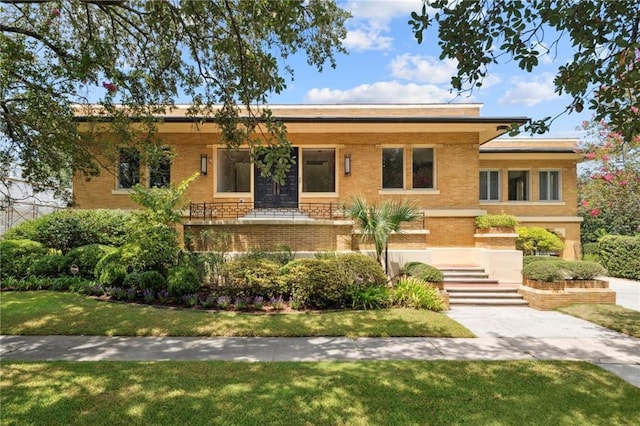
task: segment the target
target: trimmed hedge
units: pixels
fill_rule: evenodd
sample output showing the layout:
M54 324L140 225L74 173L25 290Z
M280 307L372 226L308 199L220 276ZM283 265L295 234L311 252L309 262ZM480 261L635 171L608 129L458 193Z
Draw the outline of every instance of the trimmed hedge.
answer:
M427 282L436 283L441 283L444 279L444 273L437 268L427 264L421 262L417 262L407 262L403 267L401 272L405 275L411 276Z
M232 260L223 264L222 269L222 273L224 285L220 288L220 292L229 297L253 297L260 296L266 298L281 296L289 297L290 290L285 281L280 275L281 264L274 260L256 257L243 256Z
M66 260L65 273L67 272L69 267L74 264L78 266L79 268L78 276L90 279L95 278L95 270L98 263L102 258L108 254L115 252L117 249L114 247L98 244L93 244L75 248L65 255Z
M628 236L607 235L601 238L598 242L598 257L602 265L607 269L610 276L631 279L640 280L640 235L634 237Z
M351 304L352 285L349 274L338 262L327 259L300 259L289 263L286 268L286 278L292 285L292 306L299 308L320 308L343 307Z
M357 287L362 289L374 286L381 286L385 285L387 281L387 277L380 263L370 256L358 253L348 253L337 256L335 259L351 278L352 284L357 285ZM325 260L332 261L331 257Z
M167 282L169 295L176 297L181 297L186 295L195 294L199 292L201 285L201 283L197 269L193 267L180 265L173 267L169 270Z
M486 214L488 215L477 216L475 219L477 229L488 229L493 227L504 228L512 228L517 226L518 222L515 216L511 215L503 214Z
M523 267L523 277L533 280L544 282L554 282L566 280L590 280L605 274L606 270L598 263L586 261L567 261L559 259L553 260L546 260L530 262Z

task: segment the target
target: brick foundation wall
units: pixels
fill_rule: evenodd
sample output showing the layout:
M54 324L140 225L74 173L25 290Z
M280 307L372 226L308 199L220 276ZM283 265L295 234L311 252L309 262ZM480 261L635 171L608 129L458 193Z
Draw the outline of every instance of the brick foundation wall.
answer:
M530 307L540 310L550 310L574 304L616 304L616 294L613 290L606 288L566 288L563 290L543 290L525 286L521 286L518 291L529 304Z

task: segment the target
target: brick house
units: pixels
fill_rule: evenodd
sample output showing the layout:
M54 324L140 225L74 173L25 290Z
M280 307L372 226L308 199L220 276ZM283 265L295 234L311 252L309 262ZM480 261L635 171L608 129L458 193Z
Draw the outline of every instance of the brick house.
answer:
M176 154L172 161L151 171L138 162L135 151L123 147L115 173L104 173L88 181L75 178L73 188L76 208L135 208L127 189L135 184L162 185L168 182L178 183L197 172L202 174L190 187L187 194L192 206L184 214L184 232L194 235L205 229L223 230L233 235L233 252L253 248L268 249L284 243L297 253L340 250L365 250L371 247L360 243L353 223L343 216L343 208L356 194L370 201L409 198L423 211L423 220L410 224L401 235L394 235L390 243L391 264L395 269L408 260L419 260L436 265L457 264L480 264L499 280L516 283L520 280L521 254L513 249L513 236L486 237L475 232L475 217L487 213L514 214L522 225L539 226L552 230L563 238L565 245L562 257L572 259L580 256L579 218L576 213L576 167L579 157L575 152L575 140L534 139L495 139L507 131L511 123L525 123L525 117L480 117L480 104L449 104L445 105L307 105L271 106L274 115L285 122L297 161L282 186L263 178L250 164L248 149L230 155L218 142L218 130L214 123L196 125L184 114L185 108L176 108L158 128L162 142Z

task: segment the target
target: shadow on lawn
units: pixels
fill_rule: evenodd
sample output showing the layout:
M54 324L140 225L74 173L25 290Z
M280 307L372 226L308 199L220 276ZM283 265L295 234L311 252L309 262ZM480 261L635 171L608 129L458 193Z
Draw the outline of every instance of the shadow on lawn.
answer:
M616 377L590 364L579 362L483 362L403 361L381 362L280 363L191 362L149 362L145 363L105 362L2 363L2 391L3 422L18 424L230 424L433 424L640 424L640 390L625 383Z

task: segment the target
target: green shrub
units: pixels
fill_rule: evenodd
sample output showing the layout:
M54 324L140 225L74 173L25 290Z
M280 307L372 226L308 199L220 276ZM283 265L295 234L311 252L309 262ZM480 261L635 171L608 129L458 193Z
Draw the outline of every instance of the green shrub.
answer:
M163 224L151 223L144 226L141 222L136 222L139 227L132 231L128 242L122 246L122 257L125 263L134 271L140 271L155 270L164 274L173 266L177 264L180 252L180 248L178 244L177 233L175 229Z
M97 244L89 244L91 245L82 246L74 248L65 255L66 259L66 269L75 264L79 269L78 276L88 279L92 279L95 278L95 270L98 263L105 255L115 252L117 249L114 247Z
M562 266L564 262L560 262L555 260L548 260L546 261L542 261L532 262L525 266L524 266L522 271L523 277L533 280L544 282L555 282L565 280L565 273Z
M367 288L373 286L381 286L385 285L387 281L387 277L380 263L371 257L360 253L346 253L333 258L325 259L330 262L337 262L341 268L345 270L349 276L352 284L356 285L360 288Z
M587 243L582 244L582 254L583 260L594 261L598 261L598 254L599 246L597 242L591 242Z
M493 227L506 228L515 228L518 224L516 217L511 215L503 214L486 214L488 215L477 216L475 219L476 224L476 228L481 229L488 229Z
M419 262L407 262L403 267L401 272L406 275L417 278L424 281L434 283L441 283L444 279L444 274L437 268L427 264Z
M560 264L565 273L566 279L583 280L590 280L606 274L606 270L599 264L595 262L585 261L564 261Z
M163 275L156 271L145 271L143 272L133 272L126 275L123 282L125 288L129 288L141 291L148 290L159 291L167 288L167 280Z
M91 244L98 244L118 246L122 245L127 234L126 229L126 224L128 220L128 214L115 210L63 210L25 222L7 232L6 238L26 238L40 242L47 247L59 250L65 253L73 248Z
M601 238L598 242L598 258L610 276L638 280L640 280L640 235L635 237L627 236L608 235Z
M281 265L272 260L266 258L254 257L248 257L242 256L225 263L222 268L224 285L222 290L224 294L230 297L253 297L260 296L266 298L276 297L281 295L288 297L291 291L286 281L280 274Z
M196 268L189 266L180 265L170 268L169 271L167 281L168 291L171 296L180 297L190 294L194 294L199 292L201 284Z
M532 255L542 253L558 252L564 248L564 244L560 238L555 234L541 227L517 227L516 230L518 236L516 240L516 249L523 251L524 255Z
M61 275L67 275L68 271L66 267L67 263L66 264L67 259L64 255L56 254L48 254L34 260L29 266L27 270L27 274L39 277L46 277L55 278Z
M523 256L523 266L527 266L531 263L538 262L561 261L562 261L562 259L558 257L546 256L547 255L543 256L527 255L529 256Z
M275 247L275 249L270 251L266 251L256 248L250 248L249 251L241 256L242 257L255 260L268 260L276 263L281 266L285 265L294 259L295 256L288 245L280 244Z
M98 283L104 286L122 286L124 280L126 276L130 272L128 265L124 262L122 254L122 249L116 249L116 250L103 256L98 262L95 269L95 278L97 279Z
M33 262L47 253L47 250L41 243L27 239L20 239L16 240L6 239L0 241L0 258L1 262L0 273L0 278L9 277L22 278L27 276L28 268Z
M438 289L432 285L418 278L409 276L400 278L392 291L392 295L394 303L400 306L416 309L426 309L434 311L440 311L444 310L445 305Z
M382 309L388 307L392 302L390 290L387 286L371 286L366 288L355 288L351 293L352 305L353 309L361 310L376 309Z
M303 308L316 308L343 307L351 304L351 292L352 286L349 273L341 267L340 262L324 259L298 259L287 265L286 276L292 286L292 300L295 306Z

